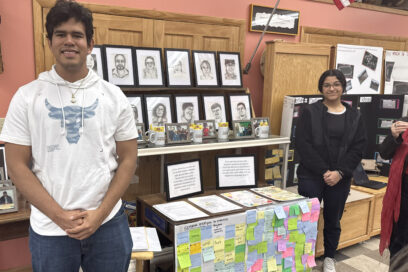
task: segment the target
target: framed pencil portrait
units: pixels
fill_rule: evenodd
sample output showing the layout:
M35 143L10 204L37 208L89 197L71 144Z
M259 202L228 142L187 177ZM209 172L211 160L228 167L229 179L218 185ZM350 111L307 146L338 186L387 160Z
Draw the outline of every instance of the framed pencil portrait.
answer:
M232 94L228 96L231 114L231 119L232 121L243 120L247 120L252 118L251 103L249 94Z
M12 186L7 186L9 187L0 187L0 214L14 212L18 211L18 201L16 187Z
M253 187L257 187L257 181L256 156L253 154L246 154L244 155L228 155L216 156L216 188L219 189L247 188Z
M127 46L111 45L103 45L106 64L104 67L105 79L111 83L121 87L134 87L136 84L134 73L134 67L135 59L132 47Z
M203 51L193 50L192 52L194 72L195 76L195 82L197 87L218 87L218 77L215 52L209 51Z
M192 76L190 64L190 50L186 49L175 49L165 48L164 53L166 64L167 87L192 87Z
M94 45L92 52L87 56L87 65L88 69L91 69L96 73L102 78L106 78L104 75L104 60L102 52L103 50L102 46L98 45Z
M223 87L242 87L241 67L240 62L240 54L237 52L217 52L220 75L220 85Z
M171 95L144 95L144 101L146 106L147 128L148 130L152 124L152 126L163 126L167 123L173 123L172 107L171 100Z
M201 166L201 162L198 158L194 160L185 161L174 163L167 163L165 166L165 179L166 193L167 201L183 198L203 193L203 187Z
M144 123L145 118L144 117L144 107L143 96L134 94L126 93L126 95L133 110L135 121L135 123Z
M135 49L134 47L136 59L136 73L138 85L140 87L160 87L164 86L164 82L162 66L162 61L161 48L152 48L136 47Z
M184 123L193 124L195 120L199 120L200 118L200 113L199 96L197 95L174 95L175 108L176 116L177 123Z
M202 95L204 112L204 119L207 120L214 120L216 129L218 129L218 124L221 122L225 122L227 121L226 114L225 97L222 95Z

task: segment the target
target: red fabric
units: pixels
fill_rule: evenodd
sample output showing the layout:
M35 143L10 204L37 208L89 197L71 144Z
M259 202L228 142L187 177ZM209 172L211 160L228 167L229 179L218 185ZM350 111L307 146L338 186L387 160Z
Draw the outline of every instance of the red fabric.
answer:
M388 183L386 192L384 196L383 202L383 206L381 216L381 233L379 249L381 256L385 248L388 248L392 231L393 226L393 222L397 222L399 218L400 213L401 193L401 184L402 176L405 159L408 154L408 134L407 129L402 136L403 142L397 149L393 157L391 167L390 167Z
M333 0L338 9L340 10L352 3L356 1L354 0Z

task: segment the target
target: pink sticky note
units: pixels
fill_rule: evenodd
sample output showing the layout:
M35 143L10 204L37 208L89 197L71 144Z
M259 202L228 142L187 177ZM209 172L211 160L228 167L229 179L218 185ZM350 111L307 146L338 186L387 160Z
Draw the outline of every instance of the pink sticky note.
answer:
M308 254L304 254L303 256L302 254L302 264L306 264L307 260L309 255Z
M278 240L278 251L282 252L286 251L286 241L284 240Z
M307 261L308 267L315 267L316 265L314 256L310 256L312 255L308 256Z
M311 217L311 213L309 211L308 213L302 214L302 221L304 222L305 221L309 221Z
M294 250L294 248L292 247L290 247L286 249L287 250L282 253L282 258L285 258L293 256Z
M252 267L251 269L253 272L258 271L263 269L263 259L258 259Z
M313 222L317 222L319 218L319 212L317 211L313 212L312 211L311 220L309 221Z
M274 242L278 241L278 240L282 239L282 236L278 236L277 231L275 231L274 234Z
M288 229L288 218L286 218L285 217L284 222L285 229Z
M283 208L285 212L285 213L289 214L290 206L284 206Z

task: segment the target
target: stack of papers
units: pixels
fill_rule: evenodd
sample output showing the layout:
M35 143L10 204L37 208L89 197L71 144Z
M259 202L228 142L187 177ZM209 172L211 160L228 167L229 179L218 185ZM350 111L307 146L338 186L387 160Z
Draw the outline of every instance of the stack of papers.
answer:
M155 228L137 227L130 227L130 231L133 243L133 246L132 251L149 251L158 252L162 250L161 247L157 232Z
M188 198L188 200L203 209L213 214L235 210L242 209L241 207L230 202L222 198L215 195L208 195L210 196L205 196L192 198Z
M274 186L267 186L269 187L253 188L251 190L261 195L272 199L276 201L289 201L296 200L304 198L304 197L295 193L290 192Z
M178 202L173 202L161 204L153 205L153 209L154 208L167 217L174 221L182 221L187 220L204 217L208 217L209 216L205 213L196 208L190 204L184 201L176 201Z
M260 196L249 191L244 190L242 191L238 191L226 193L221 194L222 196L235 202L241 205L248 207L254 207L262 205L272 204L275 203L271 200Z

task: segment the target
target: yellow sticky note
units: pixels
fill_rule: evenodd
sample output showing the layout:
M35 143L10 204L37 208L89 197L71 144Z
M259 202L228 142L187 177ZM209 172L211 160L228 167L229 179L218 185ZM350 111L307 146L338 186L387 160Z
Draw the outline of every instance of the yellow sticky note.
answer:
M272 168L267 168L265 171L265 179L273 179L273 175Z
M222 261L224 261L225 257L224 258L225 254L224 256L224 250L219 250L221 251L215 251L214 253L215 257L214 262L216 263Z
M235 235L236 237L240 236L244 236L245 234L245 228L246 224L244 223L240 224L236 224L235 227Z
M245 244L246 240L245 241L245 236L241 235L243 236L239 236L235 238L235 243L236 245L240 245Z
M196 243L192 244L190 246L190 255L197 254L197 253L201 253L201 242Z
M282 177L281 174L280 169L278 165L277 165L273 167L272 170L274 179L278 179Z
M177 256L178 257L178 261L181 268L182 269L184 269L191 266L191 261L190 256L187 252L186 254L182 254Z
M258 211L257 215L258 221L260 219L264 219L265 218L264 211Z
M187 243L179 245L177 247L177 255L181 255L187 253L188 255L189 251L189 244Z
M273 257L272 257L268 259L267 262L267 266L268 272L272 272L277 271L277 266L276 259Z
M235 251L230 251L232 252L226 252L225 255L225 259L224 263L227 264L234 262L235 262Z
M304 253L307 254L311 253L312 249L312 243L305 243L304 248Z
M214 251L224 251L224 237L218 237L213 240L214 242Z
M211 247L213 246L213 239L207 239L209 240L202 241L202 248Z

